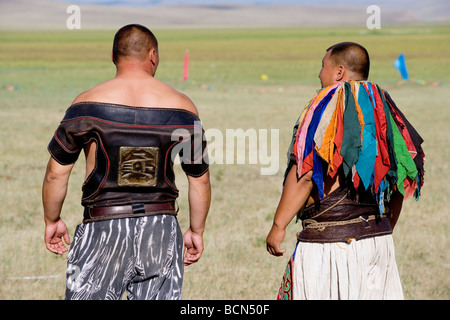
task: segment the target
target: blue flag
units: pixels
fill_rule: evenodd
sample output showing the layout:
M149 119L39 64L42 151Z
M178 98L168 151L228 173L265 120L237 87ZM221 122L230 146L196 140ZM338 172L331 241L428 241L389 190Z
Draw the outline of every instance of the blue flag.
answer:
M409 77L408 72L406 66L405 58L403 53L401 53L399 57L395 60L394 65L395 68L398 69L403 79L408 80Z

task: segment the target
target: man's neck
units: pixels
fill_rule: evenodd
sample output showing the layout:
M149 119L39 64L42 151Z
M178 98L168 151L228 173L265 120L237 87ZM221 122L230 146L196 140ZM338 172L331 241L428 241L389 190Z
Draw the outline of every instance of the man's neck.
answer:
M117 65L116 70L116 77L125 77L129 76L136 77L153 77L155 73L155 70L150 66L144 63L137 61L126 61L128 62L123 62Z

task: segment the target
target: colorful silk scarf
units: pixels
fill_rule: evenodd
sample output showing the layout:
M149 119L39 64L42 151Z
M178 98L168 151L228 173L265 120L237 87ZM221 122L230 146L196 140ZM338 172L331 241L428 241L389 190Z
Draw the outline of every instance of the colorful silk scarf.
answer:
M421 145L424 141L397 107L389 94L374 83L367 81L348 81L324 88L313 97L301 114L294 129L292 142L287 157L295 156L298 178L312 169L313 180L318 189L319 197L324 198L323 187L324 174L333 177L341 166L345 176L350 179L355 189L362 188L372 191L379 204L380 214L384 213L384 203L388 201L393 191L399 191L406 199L413 195L418 201L424 177L424 162L425 156Z

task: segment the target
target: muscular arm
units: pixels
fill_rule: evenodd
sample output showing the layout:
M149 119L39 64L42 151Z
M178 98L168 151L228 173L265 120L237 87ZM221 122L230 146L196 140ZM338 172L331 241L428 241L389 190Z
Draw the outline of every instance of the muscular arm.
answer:
M67 229L64 223L60 218L61 209L67 192L67 187L69 178L73 165L69 165L65 166L58 163L52 158L50 158L47 168L43 183L42 192L42 197L44 210L45 232L44 240L47 248L50 251L57 254L62 254L68 250L64 245L62 239L62 237L67 244L70 244L70 240Z
M286 228L290 222L295 216L298 211L302 208L308 199L313 188L312 175L312 171L310 171L304 175L299 179L297 179L297 166L294 165L291 169L287 176L279 204L275 214L272 227L266 239L267 251L271 254L277 256L282 256L286 249L281 249L280 246L285 237L286 232Z
M193 177L188 175L189 190L188 193L190 212L190 226L188 230L184 235L184 239L186 250L184 261L184 265L189 265L199 260L203 251L203 234L205 227L206 220L210 205L211 197L211 191L209 173L209 171L199 177Z

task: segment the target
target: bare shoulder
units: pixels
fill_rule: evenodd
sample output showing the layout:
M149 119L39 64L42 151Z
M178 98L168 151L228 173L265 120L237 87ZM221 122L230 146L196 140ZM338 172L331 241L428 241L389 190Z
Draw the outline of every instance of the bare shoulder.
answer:
M186 95L178 91L169 85L161 81L154 78L143 80L132 78L115 78L98 85L82 93L76 97L72 104L83 102L99 102L112 103L140 107L156 107L180 109L189 111L199 116L198 110L192 100Z
M88 90L83 92L76 97L73 101L72 104L81 103L79 102L98 101L102 101L104 98L105 87L109 87L110 81L105 82L97 85Z
M190 98L184 94L180 92L178 92L179 97L180 101L180 108L184 109L193 113L198 116L199 116L198 109Z
M164 96L163 100L168 100L164 103L168 106L174 107L192 112L198 116L199 115L198 110L195 105L193 101L186 95L178 91L169 85L162 82L160 82L160 86L164 89L162 91L165 97Z
M90 90L86 91L80 94L72 101L72 105L77 103L89 101L89 91Z

